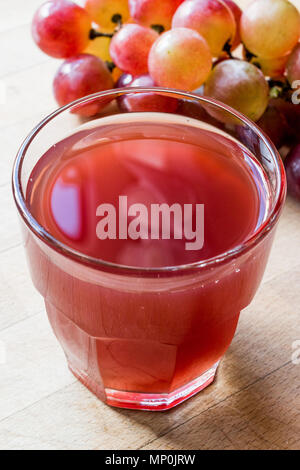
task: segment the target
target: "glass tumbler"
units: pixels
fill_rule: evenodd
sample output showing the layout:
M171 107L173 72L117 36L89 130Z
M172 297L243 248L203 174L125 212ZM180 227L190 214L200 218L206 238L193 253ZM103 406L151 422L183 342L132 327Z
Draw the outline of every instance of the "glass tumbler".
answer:
M86 97L55 111L36 126L23 143L18 153L13 170L13 193L20 217L24 244L33 283L43 297L51 326L65 354L69 368L76 377L100 399L112 406L144 410L166 410L182 402L210 384L214 379L219 362L230 345L236 329L240 313L252 300L263 276L286 191L285 175L280 157L273 145L255 124L234 110L216 101L194 94L159 88L128 88L111 90ZM115 120L122 114L129 119L130 103L134 103L135 112L130 118L139 122L140 112L154 112L158 125L162 115L166 119L175 115L182 119L186 126L197 124L199 132L205 130L227 136L251 152L263 168L269 188L268 203L265 216L253 234L243 243L215 257L190 264L152 268L120 265L89 256L72 248L55 237L39 224L31 212L26 200L27 185L33 168L46 151L66 137L82 131L88 136L96 126L99 130L108 116ZM149 92L152 97L171 98L176 105L162 112L157 107L155 99L145 106L143 98ZM102 108L102 112L93 119L80 120L74 113L80 109L93 110ZM106 128L104 124L102 130L105 139Z

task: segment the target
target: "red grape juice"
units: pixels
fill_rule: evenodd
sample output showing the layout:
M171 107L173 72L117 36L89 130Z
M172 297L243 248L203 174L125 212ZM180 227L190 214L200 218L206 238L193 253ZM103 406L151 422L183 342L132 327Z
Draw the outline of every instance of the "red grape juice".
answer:
M74 133L50 148L39 160L31 173L27 187L26 201L33 216L50 235L71 249L93 258L75 262L69 251L50 256L35 236L28 241L28 249L34 282L44 297L50 322L65 351L70 368L78 378L102 399L113 405L151 409L163 409L182 401L177 391L187 390L184 395L189 397L188 385L203 378L193 390L193 394L213 380L216 365L232 341L241 309L249 304L262 277L270 244L270 237L253 253L246 252L227 263L220 262L213 269L208 266L196 267L198 263L228 252L252 237L265 221L269 202L269 191L263 169L253 155L239 143L225 134L209 127L203 129L192 119L147 113L101 118L101 126L95 121L87 128ZM154 220L161 225L152 230L151 209L159 206L181 208L181 218L175 220L175 212L170 211L168 237L162 236L163 224L161 217ZM196 206L202 207L199 232L203 244L193 246L185 231L185 208L190 207L190 226L196 238ZM113 209L105 231L100 233L101 223L108 214L107 206ZM174 397L152 406L151 397ZM137 405L137 396L144 396L143 405ZM134 232L130 229L137 215ZM98 259L109 264L97 264ZM193 247L187 250L187 241ZM178 268L193 263L191 267Z

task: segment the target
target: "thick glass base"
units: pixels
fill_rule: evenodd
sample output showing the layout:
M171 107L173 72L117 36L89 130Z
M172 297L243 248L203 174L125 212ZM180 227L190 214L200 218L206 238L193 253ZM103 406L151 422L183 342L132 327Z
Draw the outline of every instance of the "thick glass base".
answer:
M217 362L214 366L197 378L183 386L169 393L142 393L122 391L104 388L104 389L98 384L94 382L88 377L75 370L72 366L69 365L70 370L75 376L79 380L92 392L99 398L110 406L131 409L154 411L162 411L170 409L178 405L202 390L213 382L219 362Z

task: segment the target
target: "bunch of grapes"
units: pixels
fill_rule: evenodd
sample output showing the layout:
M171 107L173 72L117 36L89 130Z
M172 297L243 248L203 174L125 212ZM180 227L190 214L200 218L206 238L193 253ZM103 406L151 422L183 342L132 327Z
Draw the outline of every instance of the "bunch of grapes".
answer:
M32 32L35 42L44 52L53 57L64 59L54 79L54 92L57 102L61 106L90 94L116 87L144 86L149 87L161 86L188 91L195 91L201 87L203 93L236 109L257 123L278 147L299 145L300 121L300 13L290 0L253 0L243 12L233 0L82 0L80 6L71 0L47 0L38 10L33 19ZM173 98L149 92L138 95L126 95L116 101L121 111L152 111L175 112L178 104ZM76 113L86 116L93 116L101 111L100 105L93 104L75 108ZM226 124L226 117L221 112L211 118ZM298 149L285 162L300 160L300 154ZM294 186L299 179L289 176L290 184ZM288 171L290 175L295 167L294 163ZM292 193L300 194L299 188Z

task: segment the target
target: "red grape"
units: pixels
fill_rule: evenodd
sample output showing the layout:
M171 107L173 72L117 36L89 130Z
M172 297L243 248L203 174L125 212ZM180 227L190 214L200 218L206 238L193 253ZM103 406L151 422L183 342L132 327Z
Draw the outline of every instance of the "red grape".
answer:
M87 47L89 40L89 34L91 27L91 20L86 10L77 5L73 1L67 0L50 0L42 4L34 16L32 24L32 34L35 42L46 54L58 58L67 58L82 52Z
M293 139L299 139L300 131L300 105L293 104L291 100L287 100L280 98L270 100L270 105L280 112L285 118L288 124L288 132L291 139L293 142Z
M177 113L184 116L193 118L204 122L224 130L224 124L212 117L204 108L201 102L194 100L189 100L181 99L178 104Z
M219 0L185 0L176 11L173 18L172 23L172 28L183 27L190 28L201 34L206 40L211 50L213 56L217 57L221 55L224 47L227 42L232 42L236 33L236 24L233 14L228 6Z
M115 86L117 88L121 88L129 86L132 82L134 78L133 79L132 75L125 73L123 73L119 78L116 83Z
M129 19L129 15L128 0L85 0L85 8L90 15L93 21L100 26L102 31L111 32L116 28L117 24L112 20L115 15L119 15L120 19L123 23Z
M119 98L118 101L119 106L122 111L131 112L168 112L172 113L176 111L178 102L177 99L159 94L151 93L134 93L132 94L124 95ZM155 84L152 78L148 75L142 75L144 76L137 77L130 83L129 87L154 87Z
M288 123L283 112L279 109L272 105L272 102L271 102L262 117L257 121L257 125L264 131L278 149L284 144L289 132L289 128Z
M230 9L235 19L236 25L236 33L233 40L232 45L232 49L234 49L240 44L241 40L239 30L240 20L242 13L242 11L238 5L232 0L222 0Z
M289 57L287 65L287 78L292 86L294 81L300 80L300 44L298 44L294 49Z
M292 50L298 41L300 29L300 15L296 7L287 0L254 0L242 14L240 26L241 38L246 48L253 54L259 57L270 59L282 57Z
M284 162L286 171L287 179L288 190L291 195L300 200L300 143L293 148L287 156Z
M152 29L136 24L125 24L114 36L110 45L110 54L115 64L123 71L135 75L147 74L148 70L148 56L152 45L158 37L158 33Z
M163 33L156 41L152 47L149 56L149 72L155 83L162 86L187 90L193 90L201 86L209 75L212 65L212 57L207 43L203 37L194 30L186 28L176 28Z
M53 87L56 100L61 107L75 100L94 93L113 88L113 81L110 73L105 63L100 58L87 54L80 54L65 61L59 68L54 79ZM81 105L76 108L76 113L86 116L91 116L98 113L103 106L99 101L86 105Z
M263 74L257 67L247 62L240 60L229 59L221 62L214 68L205 85L205 95L212 97L230 106L244 114L254 121L258 120L262 115L266 109L268 104L269 87ZM216 117L222 121L225 116L225 122L227 119L227 115L217 111Z
M130 13L131 17L139 23L145 26L159 25L163 26L165 30L170 29L171 25L172 18L177 8L184 0L129 0L129 5Z

